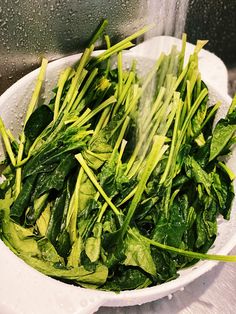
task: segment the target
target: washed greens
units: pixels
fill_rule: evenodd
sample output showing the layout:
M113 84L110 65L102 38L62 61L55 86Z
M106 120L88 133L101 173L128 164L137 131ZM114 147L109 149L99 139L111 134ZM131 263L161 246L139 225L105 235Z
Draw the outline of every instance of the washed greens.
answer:
M109 37L105 35L107 49L95 58L92 54L96 40L103 36L106 20L94 35L89 46L75 66L67 68L60 74L57 85L53 91L54 95L48 104L40 103L39 98L48 62L43 60L33 96L27 111L23 129L18 142L0 119L0 130L6 150L5 168L3 172L4 180L0 187L0 237L15 253L30 265L49 276L84 287L115 291L143 288L165 282L178 277L178 270L194 263L201 259L212 259L224 261L236 261L236 257L205 254L212 245L217 235L217 216L222 215L225 219L229 219L234 192L232 183L234 176L222 157L229 154L235 141L236 121L236 96L233 101L226 116L213 127L214 118L220 104L208 106L208 89L202 80L198 67L198 53L206 42L198 41L194 51L184 67L186 36L184 34L181 52L174 46L169 54L161 54L151 70L144 78L140 77L135 61L128 67L123 67L123 51L133 46L131 41L147 31L147 27L112 46ZM117 66L112 60L117 55Z

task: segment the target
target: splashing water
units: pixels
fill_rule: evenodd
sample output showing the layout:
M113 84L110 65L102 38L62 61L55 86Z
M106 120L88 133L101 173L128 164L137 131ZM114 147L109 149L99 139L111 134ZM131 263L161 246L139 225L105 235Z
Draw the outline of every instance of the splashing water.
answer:
M189 0L183 0L179 1L173 0L149 0L147 6L146 20L147 24L155 24L155 27L149 32L145 36L145 40L154 36L167 35L174 36L180 38L184 31L186 18L187 13Z

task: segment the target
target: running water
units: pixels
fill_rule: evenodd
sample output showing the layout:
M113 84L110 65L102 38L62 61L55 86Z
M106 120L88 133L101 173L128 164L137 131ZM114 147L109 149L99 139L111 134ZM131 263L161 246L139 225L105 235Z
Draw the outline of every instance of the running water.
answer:
M144 41L155 36L162 36L160 35L173 36L179 38L181 38L185 30L185 24L189 1L190 0L183 0L179 1L173 0L148 0L147 2L146 25L154 24L155 25L152 30L146 33L144 37ZM147 126L148 117L152 109L154 96L156 92L157 85L155 76L153 80L149 85L147 90L142 97L139 104L138 125L138 132L137 137L140 141L140 139L146 136L146 138L144 141L143 148L140 152L141 156L145 149L145 145L148 141L149 132L146 132ZM162 118L159 122L159 126L156 133L161 133L165 129L167 121L167 117L170 109L173 104L171 101L169 105L162 114ZM177 66L177 63L174 65Z
M156 26L149 32L145 35L145 39L150 38L154 36L165 35L174 36L180 38L184 31L186 18L188 7L189 0L183 0L179 1L173 0L148 0L147 6L146 23L149 24L155 24Z

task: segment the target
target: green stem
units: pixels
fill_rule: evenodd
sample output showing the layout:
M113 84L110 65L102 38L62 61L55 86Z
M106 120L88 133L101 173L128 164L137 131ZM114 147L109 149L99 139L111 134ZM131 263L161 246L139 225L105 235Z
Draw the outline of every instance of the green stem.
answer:
M71 69L72 68L68 67L61 73L58 82L58 88L57 92L56 97L54 108L54 116L53 118L54 124L58 116L59 111L59 107L62 93L64 86L66 82L71 71Z
M123 139L127 128L130 121L130 120L129 116L127 116L121 129L117 140L115 144L111 158L113 158L114 154L118 149Z
M43 59L42 62L39 74L37 79L36 86L33 93L31 100L29 104L25 119L25 125L34 110L37 103L42 85L45 75L48 61L45 59ZM16 160L16 164L19 165L22 159L23 155L25 140L26 140L25 136L24 131L23 131L20 137L20 141L19 146L17 158ZM20 192L21 188L21 175L22 171L20 167L19 166L16 170L15 194L16 198Z
M236 106L236 94L235 94L229 109L227 114L229 114L233 112L235 110Z
M183 70L184 60L184 59L186 47L187 35L184 33L183 32L182 39L182 48L178 58L178 65L179 63L178 70L178 77Z
M2 136L6 151L7 151L8 155L13 166L17 165L16 164L16 160L14 154L12 150L11 143L7 134L7 132L4 124L1 118L0 119L0 132Z
M86 82L83 87L79 94L74 102L72 107L71 110L76 110L76 109L84 96L91 84L93 83L94 79L96 76L98 72L98 68L94 68L93 70L86 81Z
M80 127L85 124L99 112L110 105L116 102L116 98L113 96L111 96L111 97L107 99L102 103L94 109L82 120L81 119L79 123L76 123L77 127Z
M118 77L118 99L120 98L122 91L123 80L123 76L122 59L122 53L121 50L118 54L117 61Z
M111 61L109 58L107 61L106 71L105 72L105 76L107 77L110 71L111 65ZM111 46L110 37L107 35L104 36L107 48L108 50Z
M92 38L89 44L89 46L93 45L102 35L102 34L104 31L104 30L108 24L108 20L106 19L104 19L98 27L98 28L95 32L95 33Z
M35 88L30 102L28 108L25 119L25 124L34 110L36 105L38 101L39 96L44 79L46 72L47 65L49 60L43 59L41 65L40 71L38 76Z
M81 166L84 170L90 179L91 181L97 189L98 191L104 199L112 209L116 215L117 216L119 216L121 214L114 204L113 204L111 200L105 192L101 186L98 182L94 174L85 161L81 153L78 154L74 156L76 157L76 158L79 162Z
M111 55L116 53L124 49L128 45L126 44L130 44L130 40L131 41L142 35L148 31L153 27L151 26L145 26L140 30L129 36L123 40L111 47L101 54L99 55L98 60L101 61L105 60L105 59Z
M223 162L219 162L218 164L223 171L227 173L231 181L232 181L236 178L236 174L225 164Z
M205 87L201 92L200 94L191 108L186 118L185 119L184 123L182 127L180 135L178 139L178 141L176 147L176 151L178 151L186 134L186 131L193 116L200 105L204 99L208 94L208 91Z
M105 202L102 206L99 213L97 220L97 222L101 222L101 220L108 206L108 203Z
M202 130L210 119L212 118L217 111L221 105L221 102L220 101L216 103L211 110L206 118L203 122L199 130L197 131L199 132L195 135L196 137L200 134Z
M102 113L98 122L94 131L94 136L98 134L98 133L103 127L104 123L107 118L107 115L108 117L110 111L110 107L108 107L104 109Z
M135 194L137 190L137 186L122 200L117 206L119 207L132 198Z
M128 42L119 47L115 50L112 50L112 48L113 46L105 51L105 52L100 54L97 58L94 63L95 66L99 63L104 61L120 51L121 51L131 48L135 46L132 42ZM92 65L91 69L93 67Z
M166 114L168 107L169 104L166 100L160 110L155 115L153 121L153 126L144 146L142 149L142 153L139 159L134 168L132 168L129 174L129 178L132 178L137 172L141 167L142 164L145 159L146 154L151 144L151 142L158 129L161 129L159 124L163 123L163 120L167 122L164 124L164 128L163 130L159 130L159 132L162 136L166 136L167 133L174 119L177 107L174 105L169 114L166 120L163 115Z
M175 93L174 96L174 102L176 102L177 106L175 121L174 126L173 135L171 143L170 151L165 169L160 181L161 186L165 181L169 173L171 168L173 165L173 159L175 154L176 144L178 133L179 127L179 123L181 112L182 106L182 102L180 99L180 95L179 93Z
M170 251L182 255L193 258L197 259L208 260L212 260L224 262L236 262L236 256L219 255L211 254L200 253L196 252L188 251L173 247L168 245L162 244L153 240L147 238L143 236L141 236L145 242L149 244L164 250Z
M116 176L118 172L118 171L121 161L124 150L127 143L127 141L123 140L122 140L120 152L118 158L116 169ZM108 204L109 203L105 202L100 210L99 215L97 221L98 222L100 222L108 206ZM119 146L120 145L118 145L117 150ZM115 150L114 148L113 153ZM112 160L112 157L111 158Z
M67 112L69 112L72 107L79 92L79 89L82 84L84 80L87 75L88 71L85 69L83 69L81 74L77 82L77 84L72 97L71 98L70 102L68 103Z
M119 168L121 164L122 157L126 146L127 145L127 141L123 139L121 143L121 146L120 151L118 157L116 168L116 175L118 174Z
M144 120L144 132L141 136L128 162L126 170L126 174L129 172L135 161L137 157L139 152L143 145L143 143L147 137L148 134L153 125L154 124L150 123L152 120L156 121L153 118L154 114L156 115L161 105L162 98L163 98L165 93L165 89L166 88L162 87L159 92L155 102L154 103L152 107L151 111L146 120L145 122ZM152 140L153 137L155 133L152 136L148 137ZM155 122L155 126L159 125ZM160 112L160 117L161 115L161 110ZM149 142L149 144L148 147L150 144Z
M130 88L135 77L134 71L133 73L132 70L129 74L129 76L125 85L121 91L119 93L119 85L118 88L118 98L116 106L114 108L113 113L112 115L114 116L118 110L119 107L125 98L125 97L130 89Z
M121 237L123 238L126 232L132 218L139 202L141 198L147 182L151 174L155 168L164 153L166 147L164 146L165 138L164 136L155 136L153 139L153 145L150 153L147 159L147 161L139 182L137 188L136 192L133 198L126 217L122 226L121 233Z
M79 64L75 74L73 78L69 89L64 100L59 112L59 114L62 112L70 101L72 96L73 96L74 92L81 74L89 59L92 52L94 48L93 45L89 48L86 48L79 62Z
M156 89L159 94L159 92L160 88L165 85L164 84L165 80L168 67L169 61L170 56L164 55L163 57L163 61L161 65L160 70L158 73L157 81L157 85Z

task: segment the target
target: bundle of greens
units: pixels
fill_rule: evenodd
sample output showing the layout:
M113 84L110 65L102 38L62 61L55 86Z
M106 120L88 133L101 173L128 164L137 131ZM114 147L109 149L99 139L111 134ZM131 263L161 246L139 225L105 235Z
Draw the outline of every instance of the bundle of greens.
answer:
M236 96L233 101L226 116L213 127L214 118L220 103L208 106L208 89L202 80L198 68L198 53L205 43L199 40L185 67L184 62L186 39L184 34L181 52L174 46L169 55L161 54L151 71L143 78L138 77L135 62L128 68L122 66L123 50L133 46L131 41L146 32L145 28L111 47L109 37L105 35L107 49L96 57L92 56L95 41L104 33L105 21L74 68L67 68L60 74L57 85L53 91L54 95L48 104L39 103L39 97L48 61L43 60L35 90L28 108L23 129L18 142L0 119L0 130L6 149L5 167L3 174L4 180L0 187L0 235L5 244L16 254L34 268L54 278L84 287L116 291L141 288L160 284L177 277L179 269L191 265L201 259L213 259L225 261L236 261L236 257L205 254L212 245L217 235L217 218L220 214L226 219L230 219L230 209L234 195L232 182L234 175L224 162L223 156L228 155L235 141L236 121ZM112 65L111 56L117 56L117 66Z

